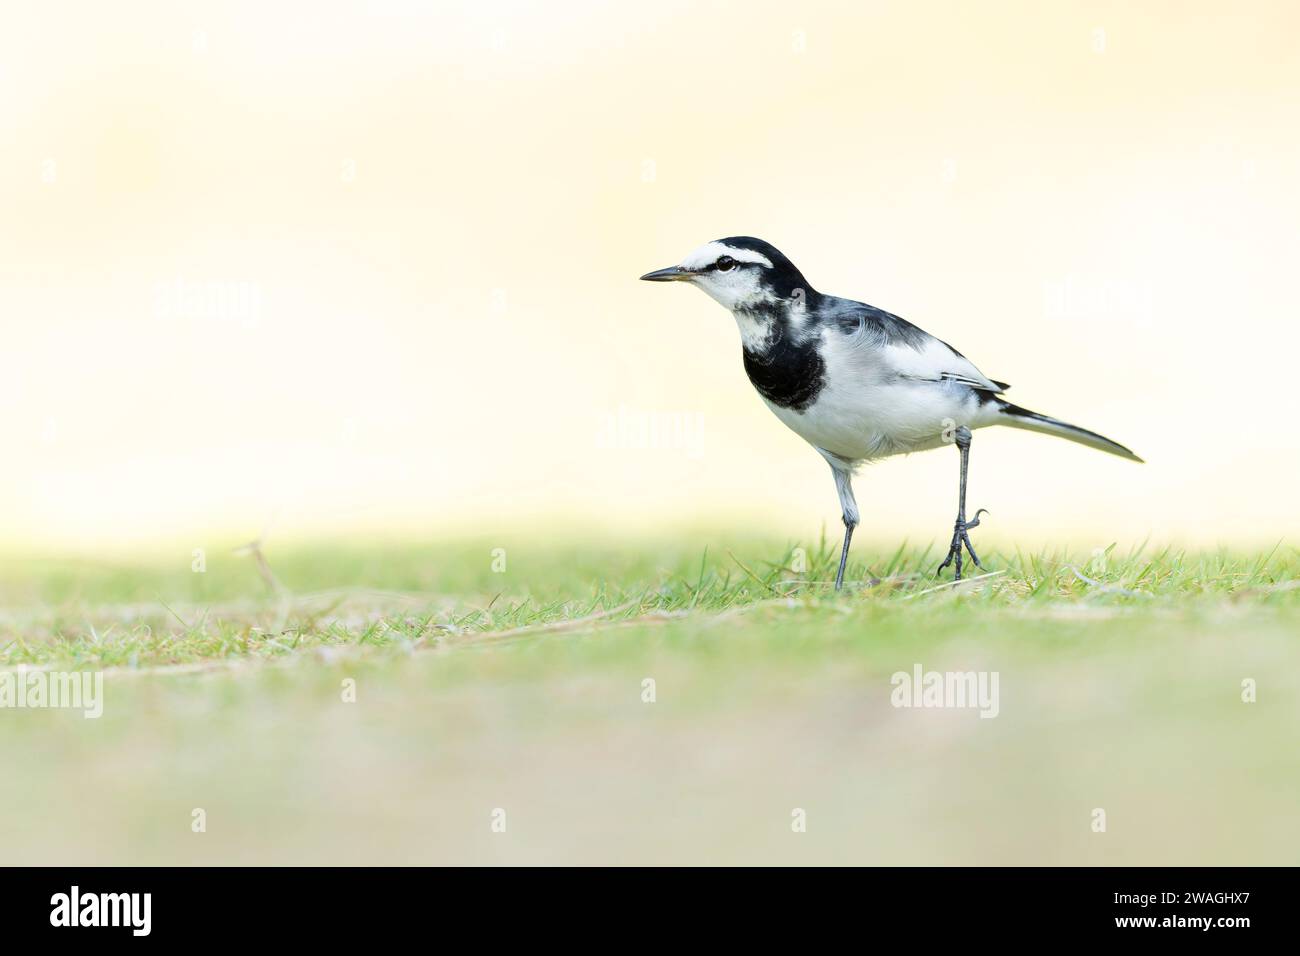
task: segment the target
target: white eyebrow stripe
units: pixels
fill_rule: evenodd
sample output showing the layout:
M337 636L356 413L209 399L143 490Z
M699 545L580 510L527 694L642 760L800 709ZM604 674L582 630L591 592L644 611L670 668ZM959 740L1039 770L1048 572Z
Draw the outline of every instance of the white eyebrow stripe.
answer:
M713 241L702 246L687 255L679 265L686 269L700 269L713 264L721 255L728 255L739 262L757 264L770 268L772 264L768 258L753 250L731 247L721 242Z

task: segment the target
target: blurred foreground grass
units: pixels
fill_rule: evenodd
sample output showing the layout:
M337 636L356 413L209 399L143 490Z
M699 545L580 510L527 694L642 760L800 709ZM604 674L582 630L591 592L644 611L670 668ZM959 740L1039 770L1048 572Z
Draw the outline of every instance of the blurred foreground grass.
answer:
M0 666L105 670L105 716L91 721L73 711L0 709L0 741L14 771L0 777L0 861L111 863L710 863L1300 863L1300 751L1300 554L1287 544L1257 555L1142 550L1091 555L988 553L990 575L953 588L931 575L939 554L857 546L851 593L829 592L836 543L779 544L713 535L710 550L665 542L585 547L534 540L494 554L492 544L268 549L273 586L251 559L213 548L196 574L189 553L142 567L8 559L0 564ZM1001 712L985 720L975 710L893 708L890 675L918 664L930 671L997 671ZM1093 809L1106 810L1107 832L1092 832ZM794 809L807 812L807 833L790 829ZM1242 680L1256 681L1257 702L1242 702ZM207 832L191 832L194 809L206 811ZM496 809L506 811L506 833L491 830ZM345 681L355 681L356 703L343 701Z

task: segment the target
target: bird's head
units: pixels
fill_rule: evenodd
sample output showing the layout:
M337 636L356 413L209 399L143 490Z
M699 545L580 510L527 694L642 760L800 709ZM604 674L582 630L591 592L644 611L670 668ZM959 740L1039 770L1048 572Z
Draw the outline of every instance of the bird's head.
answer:
M685 281L697 286L732 312L766 308L784 302L793 302L814 293L796 267L777 248L762 240L750 237L730 237L705 244L687 255L679 264L645 274L639 278L648 281Z

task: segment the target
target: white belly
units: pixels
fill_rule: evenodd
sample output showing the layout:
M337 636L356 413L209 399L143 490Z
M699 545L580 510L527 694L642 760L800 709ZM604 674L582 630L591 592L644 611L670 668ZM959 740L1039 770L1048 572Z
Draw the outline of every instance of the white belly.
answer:
M866 368L855 357L828 349L822 353L827 365L825 385L813 404L801 412L766 403L777 417L809 443L846 460L859 461L929 449L952 443L954 429L961 424L973 429L989 423L971 389L954 383L909 381L878 369Z

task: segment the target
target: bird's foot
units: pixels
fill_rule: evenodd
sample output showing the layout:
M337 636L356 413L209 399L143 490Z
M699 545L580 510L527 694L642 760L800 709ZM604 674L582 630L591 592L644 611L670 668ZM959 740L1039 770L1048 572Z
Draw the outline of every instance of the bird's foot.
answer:
M972 520L967 521L960 517L956 520L953 536L947 556L936 571L936 576L955 561L955 580L959 581L962 577L963 559L963 547L968 552L973 563L982 570L983 567L974 549L968 536L968 531L980 525L980 514L987 513L987 509L978 509Z

